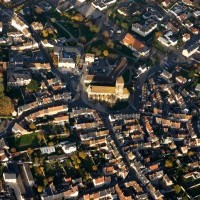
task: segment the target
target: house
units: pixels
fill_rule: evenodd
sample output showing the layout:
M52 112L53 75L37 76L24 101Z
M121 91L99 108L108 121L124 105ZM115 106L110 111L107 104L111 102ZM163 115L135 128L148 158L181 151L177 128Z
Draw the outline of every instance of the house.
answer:
M11 45L11 50L15 50L22 51L30 49L35 49L39 48L39 46L37 42L34 41L32 42L23 43L22 45L12 46Z
M23 169L26 177L30 186L32 187L35 183L34 180L30 167L28 163L24 163L23 165Z
M88 63L93 63L95 60L95 55L94 54L90 54L88 52L85 56L85 62Z
M14 14L11 20L11 25L19 31L22 32L25 37L30 37L31 35L31 34L28 30L28 26L15 14Z
M43 40L42 39L41 43L44 47L49 48L53 48L54 46L54 45L50 43L47 39Z
M93 7L100 10L101 11L102 11L108 8L108 6L112 5L112 4L116 3L117 0L93 0L92 5Z
M160 75L162 78L168 81L170 81L168 80L172 78L172 74L165 70L163 70L163 71Z
M2 32L3 28L3 24L4 23L0 22L0 34Z
M150 50L146 45L141 42L132 35L129 33L127 33L121 42L124 45L130 49L134 52L136 56L140 57L143 56L147 56L149 54Z
M68 124L69 121L69 116L67 115L62 115L64 116L60 116L54 117L53 123L58 124L62 124L65 125L63 124L67 122Z
M193 3L193 1L189 0L182 0L183 3L189 6L194 6Z
M165 174L162 178L163 184L167 187L172 186L174 184L173 181L169 178L167 174Z
M7 71L7 86L10 87L15 87L24 86L28 85L31 81L31 76L29 72L23 71Z
M65 143L60 143L61 146L63 151L65 154L69 154L77 151L76 143L69 143L63 142Z
M56 152L55 149L55 147L53 146L49 146L47 147L41 147L40 150L42 154L50 154Z
M191 38L190 34L186 33L184 34L183 34L182 38L183 42L185 42L191 39Z
M200 84L198 83L195 88L195 91L200 92Z
M159 42L168 47L171 46L175 46L178 42L178 40L174 37L173 36L173 32L172 31L168 31L168 32L163 35L164 36L159 36L158 39Z
M170 0L163 0L162 5L162 6L166 8L167 7L170 5Z
M145 37L154 31L157 27L157 23L154 21L152 21L148 22L148 20L145 24L141 24L137 23L132 24L132 31L133 31L144 37Z
M100 187L101 186L110 184L111 180L111 178L110 177L102 176L103 177L99 177L92 180L93 183L95 187Z
M187 79L181 76L176 76L176 78L175 78L177 82L181 84L185 84L187 81Z
M198 42L196 43L190 43L189 45L185 46L182 52L182 55L188 58L197 52L199 48L199 46Z
M13 190L15 194L16 199L19 200L24 200L24 196L23 198L22 193L20 189L21 189L21 185L20 187L18 183L18 178L15 173L3 173L3 179L6 185L13 189Z
M43 30L44 27L43 26L41 22L33 22L32 21L31 26L33 29L34 30L36 31Z
M80 50L77 48L67 47L63 47L65 48L54 48L54 54L58 56L58 67L62 67L66 68L73 69L76 67L77 58L80 57L81 53L80 55Z
M184 146L180 148L182 153L185 154L187 154L188 150L188 147L186 146Z
M15 123L12 129L12 133L15 134L23 135L28 134L28 131L21 126L17 123Z

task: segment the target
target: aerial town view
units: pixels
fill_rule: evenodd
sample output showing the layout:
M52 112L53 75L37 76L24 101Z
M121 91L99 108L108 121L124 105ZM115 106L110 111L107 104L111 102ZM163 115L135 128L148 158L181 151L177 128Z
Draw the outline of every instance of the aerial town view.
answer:
M154 200L200 200L200 0L0 0L0 200Z

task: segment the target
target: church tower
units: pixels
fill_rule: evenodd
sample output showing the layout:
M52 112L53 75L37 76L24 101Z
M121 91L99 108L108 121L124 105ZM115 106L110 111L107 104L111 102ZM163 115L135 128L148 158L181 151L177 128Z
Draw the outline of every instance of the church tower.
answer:
M119 96L123 94L124 86L124 80L122 76L121 76L116 79L115 90L116 96Z

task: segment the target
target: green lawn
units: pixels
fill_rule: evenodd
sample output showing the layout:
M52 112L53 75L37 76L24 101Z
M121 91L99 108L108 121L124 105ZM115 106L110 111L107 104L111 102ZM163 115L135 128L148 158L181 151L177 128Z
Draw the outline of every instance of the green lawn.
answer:
M10 138L7 138L8 145L10 148L14 147L18 150L16 151L21 151L26 149L29 148L35 148L40 146L39 142L38 144L37 134L35 133L30 134L24 135L18 138L13 136L9 137Z

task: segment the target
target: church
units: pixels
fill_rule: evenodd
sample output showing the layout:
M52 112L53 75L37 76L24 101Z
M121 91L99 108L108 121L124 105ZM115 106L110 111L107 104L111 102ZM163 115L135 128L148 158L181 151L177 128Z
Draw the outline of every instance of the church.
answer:
M115 86L103 86L89 85L87 89L88 98L95 101L104 102L108 103L112 105L116 103L118 101L123 101L128 100L130 94L127 88L124 88L124 80L122 76L121 76L116 79L116 81Z

